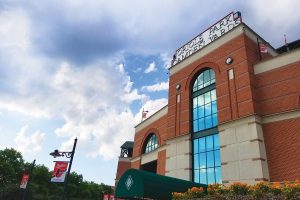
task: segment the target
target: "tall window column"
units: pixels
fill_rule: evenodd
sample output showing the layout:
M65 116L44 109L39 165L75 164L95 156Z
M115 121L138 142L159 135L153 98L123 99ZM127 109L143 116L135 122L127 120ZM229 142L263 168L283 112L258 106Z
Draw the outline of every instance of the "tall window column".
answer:
M215 72L211 69L207 69L198 75L193 85L192 92L192 100L193 108L192 106L193 119L192 123L193 131L192 135L193 141L193 172L194 182L206 184L220 183L222 182L221 173L220 145L219 140L219 136L217 127L218 123L217 108L216 95Z

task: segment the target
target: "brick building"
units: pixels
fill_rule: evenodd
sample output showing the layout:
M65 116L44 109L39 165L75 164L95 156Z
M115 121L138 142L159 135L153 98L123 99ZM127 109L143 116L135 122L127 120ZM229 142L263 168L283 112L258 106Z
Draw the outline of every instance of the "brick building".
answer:
M170 69L168 105L163 108L136 126L134 142L126 142L122 148L122 154L119 159L116 181L117 183L124 171L129 168L142 169L164 175L201 183L230 183L238 181L254 184L259 181L280 181L300 179L300 54L300 41L296 41L276 50L242 21L239 13L231 13L177 50Z

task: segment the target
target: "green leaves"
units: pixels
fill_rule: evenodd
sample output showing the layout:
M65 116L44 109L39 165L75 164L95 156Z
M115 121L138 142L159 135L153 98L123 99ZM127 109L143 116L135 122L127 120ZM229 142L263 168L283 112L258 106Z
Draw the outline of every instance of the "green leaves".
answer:
M22 174L29 171L32 163L26 163L23 159L22 154L13 149L5 149L0 151L0 199L21 199L23 192L19 187L22 178ZM52 172L44 165L36 165L30 177L26 198L27 199L35 200L60 199L63 192L63 183L51 183L50 181ZM82 175L75 172L70 172L67 194L68 199L73 200L84 200L101 199L104 194L112 194L113 190L111 186L108 186L103 183L99 184L92 182L84 181Z

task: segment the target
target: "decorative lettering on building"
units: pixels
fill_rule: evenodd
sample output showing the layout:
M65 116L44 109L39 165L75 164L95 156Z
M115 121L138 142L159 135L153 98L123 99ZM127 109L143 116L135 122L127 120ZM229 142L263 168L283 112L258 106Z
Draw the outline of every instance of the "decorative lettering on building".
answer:
M192 55L201 49L217 39L234 28L240 24L241 24L242 20L240 12L231 12L231 13L200 34L186 44L181 47L177 50L175 54L172 62L172 66L173 66L181 62L188 57Z

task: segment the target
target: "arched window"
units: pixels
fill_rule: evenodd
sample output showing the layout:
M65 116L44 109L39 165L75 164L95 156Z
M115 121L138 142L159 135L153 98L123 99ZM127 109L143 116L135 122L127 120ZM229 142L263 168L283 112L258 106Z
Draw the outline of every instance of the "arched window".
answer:
M217 127L218 123L217 108L216 95L215 72L211 69L207 69L198 75L193 85L192 92L192 112L193 114L192 119L193 119L192 123L193 131L192 135L193 141L193 166L194 182L206 184L221 183L221 171L220 148L218 131Z
M143 153L147 153L153 151L158 147L158 143L157 136L153 133L151 134L150 134L146 140L145 145L144 143L144 148Z

